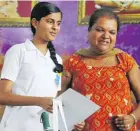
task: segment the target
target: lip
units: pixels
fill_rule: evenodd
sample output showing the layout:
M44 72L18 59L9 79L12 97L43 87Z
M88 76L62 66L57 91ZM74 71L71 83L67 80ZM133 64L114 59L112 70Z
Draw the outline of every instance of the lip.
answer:
M102 45L106 45L109 44L109 41L105 41L103 40L98 42L101 43Z
M54 37L56 36L56 33L52 32L49 33Z

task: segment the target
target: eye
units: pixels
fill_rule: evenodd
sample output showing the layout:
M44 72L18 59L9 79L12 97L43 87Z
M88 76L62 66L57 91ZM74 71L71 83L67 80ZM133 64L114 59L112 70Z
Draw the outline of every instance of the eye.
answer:
M53 24L53 21L51 20L47 20L48 25L49 24Z
M104 30L100 28L96 28L96 31L99 32L103 32Z
M115 35L117 33L114 31L110 31L110 34Z
M60 26L61 22L58 22L57 25Z

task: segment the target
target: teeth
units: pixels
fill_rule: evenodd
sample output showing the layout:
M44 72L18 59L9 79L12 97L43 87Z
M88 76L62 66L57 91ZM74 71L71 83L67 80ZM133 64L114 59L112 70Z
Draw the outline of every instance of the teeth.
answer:
M110 42L105 41L101 41L102 44L108 44Z

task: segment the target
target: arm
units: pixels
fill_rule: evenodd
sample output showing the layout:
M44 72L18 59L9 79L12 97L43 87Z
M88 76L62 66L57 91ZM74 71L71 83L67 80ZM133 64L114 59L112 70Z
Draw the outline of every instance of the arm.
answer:
M136 122L140 120L140 71L137 65L135 65L128 73L128 81L130 82L131 88L132 91L135 97L137 102L137 106L135 108L130 114L126 115L122 115L118 116L118 117L115 122L119 129L126 130L128 130L132 128L132 126L136 124Z
M131 85L132 85L131 88L136 99L137 103L137 105L135 109L132 113L136 116L137 121L140 120L140 69L136 66L132 68L132 69L128 74L128 79Z
M28 97L17 95L12 93L12 87L14 83L15 82L13 82L9 80L4 79L0 81L0 103L3 105L19 106L34 105L38 105L39 102L41 98L37 97L39 98L35 97L37 98L30 97Z
M3 80L0 80L0 104L4 105L17 106L29 106L27 105L34 106L39 106L47 110L48 111L50 111L52 106L52 98L42 97L36 97L22 96L17 94L13 94L12 91L12 90L14 83L16 80L20 71L20 69L22 66L22 60L24 55L23 55L24 53L19 46L19 45L15 46L14 46L8 50L5 56L3 67L1 73L1 79Z
M11 80L2 79L0 82L0 104L2 105L17 106L39 106L50 112L52 112L52 98L46 97L37 97L23 96L17 95L12 93L12 87L14 83L15 82L9 81Z

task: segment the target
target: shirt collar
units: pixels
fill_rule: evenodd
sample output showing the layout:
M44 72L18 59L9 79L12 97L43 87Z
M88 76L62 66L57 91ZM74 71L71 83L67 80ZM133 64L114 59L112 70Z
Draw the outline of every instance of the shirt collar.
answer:
M41 53L35 46L28 38L25 42L26 49L29 51L31 51L35 50L42 56L48 58L46 57L50 57L50 53L49 48L45 56L42 54Z
M33 43L32 43L28 38L25 42L26 49L30 51L33 50L37 50L37 49Z

